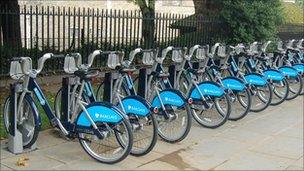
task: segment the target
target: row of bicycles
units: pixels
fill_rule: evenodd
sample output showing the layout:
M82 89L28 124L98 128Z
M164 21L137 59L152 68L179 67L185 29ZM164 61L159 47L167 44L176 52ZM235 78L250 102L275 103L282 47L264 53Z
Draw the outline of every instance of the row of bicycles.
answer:
M7 131L12 134L14 129L18 129L22 134L23 148L29 148L36 142L41 124L40 116L34 97L44 110L52 125L60 130L69 139L78 139L81 145L88 155L100 162L111 164L125 159L128 155L141 156L149 153L154 147L159 136L168 143L176 143L186 138L191 128L193 118L202 126L208 128L218 128L228 120L238 120L244 117L250 112L261 112L271 105L279 105L286 100L290 100L304 94L303 82L304 76L304 52L303 39L298 41L291 40L284 44L280 41L269 54L269 46L274 43L270 41L265 43L239 44L235 46L227 46L218 42L213 47L197 45L190 48L169 46L159 54L159 49L135 49L126 57L123 51L108 51L96 50L88 56L84 64L80 53L58 54L47 53L39 59L37 69L32 69L32 60L28 57L18 57L11 60L10 76L17 81L11 85L11 94L6 100L4 106L4 123ZM68 75L63 78L62 85L55 98L54 111L50 105L36 79L48 59L64 60L64 70ZM93 66L97 62L106 64L102 70ZM99 80L96 87L96 77L104 77Z

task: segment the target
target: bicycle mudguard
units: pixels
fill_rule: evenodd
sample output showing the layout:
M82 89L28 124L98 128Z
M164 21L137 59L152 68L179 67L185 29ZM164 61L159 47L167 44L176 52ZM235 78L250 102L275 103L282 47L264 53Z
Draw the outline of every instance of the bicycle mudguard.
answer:
M268 80L281 81L284 79L284 75L279 71L274 69L266 69L268 70L264 70L263 73L264 77Z
M180 107L184 106L186 104L186 100L182 93L180 91L173 89L164 89L166 90L162 90L159 94L159 96L155 96L153 100L152 101L152 106L153 108L158 107L156 108L161 108L161 103L164 105L170 105ZM161 101L160 100L161 98Z
M214 82L209 81L205 81L198 84L198 88L193 88L190 92L190 98L195 99L202 99L200 92L201 92L203 96L210 96L219 97L223 96L225 92L224 91L221 87L221 86Z
M132 114L143 116L146 116L150 114L151 113L151 109L150 105L146 102L146 100L139 96L132 95L134 96L130 96L123 98L121 102L122 102L122 107L121 105L121 104L118 104L118 108L125 112L127 115ZM122 110L122 108L123 107L124 110Z
M248 74L247 74L244 76L247 83L252 85L261 86L265 86L267 83L266 79L260 74L256 73L250 73Z
M116 107L109 103L103 102L94 102L86 106L86 109L89 115L93 121L94 123L99 122L113 123L117 123L121 121L123 119L123 115ZM79 126L90 127L91 125L90 121L89 121L85 112L83 111L81 111L76 121L76 125Z
M293 77L293 78L297 77L298 73L298 72L295 68L288 66L282 66L284 67L280 67L279 70L280 71L286 76Z
M42 123L41 125L41 118L39 114L39 112L37 108L34 100L31 96L31 95L27 93L24 98L30 102L30 104L33 110L34 114L35 126L41 127Z
M246 88L245 83L241 80L237 78L233 77L226 77L222 79L222 82L225 89L229 89L237 91L242 91Z
M304 72L304 64L294 64L292 67L298 71L299 73L303 74Z

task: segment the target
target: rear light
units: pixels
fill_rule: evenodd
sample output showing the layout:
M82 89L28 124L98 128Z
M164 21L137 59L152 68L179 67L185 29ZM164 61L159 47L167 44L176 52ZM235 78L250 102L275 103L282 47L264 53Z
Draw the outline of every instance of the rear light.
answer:
M191 98L189 98L188 101L189 104L192 104L193 103L193 99Z
M156 107L154 107L153 110L154 113L158 113L158 108Z

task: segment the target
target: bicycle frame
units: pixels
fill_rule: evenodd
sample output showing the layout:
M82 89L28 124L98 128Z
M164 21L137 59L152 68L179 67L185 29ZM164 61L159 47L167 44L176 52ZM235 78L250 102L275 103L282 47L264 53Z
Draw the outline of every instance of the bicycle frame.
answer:
M23 89L18 102L17 105L17 113L21 113L22 112L18 112L22 109L22 102L24 98L30 98L32 102L32 106L33 105L36 107L33 109L37 109L33 99L32 98L29 93L33 92L38 100L40 102L39 103L45 112L48 118L54 126L58 126L62 132L66 135L68 135L70 130L66 130L66 129L59 120L54 114L49 104L42 91L40 87L36 81L35 78L30 77L26 77L24 82L23 85ZM35 119L39 119L39 124L40 122L40 116L36 116L38 117ZM19 117L18 121L22 121L23 120L19 118L22 116L17 116ZM25 96L30 96L28 97Z

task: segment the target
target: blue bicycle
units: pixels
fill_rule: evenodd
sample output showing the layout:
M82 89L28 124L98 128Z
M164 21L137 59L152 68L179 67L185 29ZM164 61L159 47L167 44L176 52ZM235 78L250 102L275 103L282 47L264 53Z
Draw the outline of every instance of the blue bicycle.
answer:
M249 72L243 69L246 62L246 58L243 53L245 48L243 44L238 44L237 46L233 47L234 46L229 46L230 51L227 53L229 53L226 57L226 59L223 67L228 69L224 71L223 70L223 75L228 75L237 77L244 81L245 83L249 88L251 95L251 102L252 100L250 111L257 112L259 112L266 109L270 104L272 100L272 91L270 83L268 83L266 78L262 75L258 73L254 72ZM223 48L227 48L223 45L222 49Z
M132 68L130 65L133 60L134 56L130 55L130 59L123 61L124 53L120 51L105 51L95 50L89 57L90 61L94 61L95 58L100 57L106 61L107 69L112 69L107 72L112 72L113 76L117 77L112 83L113 89L108 91L111 97L109 101L117 106L127 117L131 125L133 133L133 146L130 153L136 156L141 156L150 152L156 144L157 138L157 124L153 114L154 108L143 98L136 95L131 77L131 75L136 69ZM97 91L97 96L96 98L92 87L92 83L90 79L85 80L84 93L82 93L82 99L88 103L92 103L99 100L108 101L101 97L104 93L104 82L101 82ZM65 72L74 74L83 68L89 69L88 64L81 64L81 57L73 58L67 56L65 59ZM71 98L71 106L74 106L77 99L75 95L80 93L78 91L81 84L79 78L74 80L72 85L70 94ZM61 95L63 90L59 90L55 99L55 108L60 114L61 110L60 106L62 103ZM126 91L130 92L127 94L124 92ZM69 112L73 112L72 108ZM123 144L123 140L119 142ZM70 78L70 80L74 78Z
M299 63L295 64L294 58L293 51L294 53L293 44L294 40L290 40L286 45L284 49L282 41L278 42L278 48L276 53L275 51L274 57L272 63L272 67L273 67L279 70L283 73L287 80L289 85L289 93L287 98L285 99L290 100L296 98L297 96L301 94L303 87L303 78L301 78L301 76L304 70L304 68L303 64Z
M146 84L144 95L146 97L153 107L159 109L155 116L158 123L158 135L165 141L171 143L175 143L181 141L186 138L191 128L192 119L191 114L191 108L192 98L188 99L179 91L173 88L169 80L170 74L164 69L163 63L168 51L171 47L163 50L161 56L158 56L158 49L143 50L142 57L142 62L147 70L147 76L145 80Z
M49 104L36 80L37 75L42 71L45 61L49 59L54 59L63 58L65 55L55 55L48 52L38 60L38 69L32 69L32 62L29 57L13 58L11 62L10 74L12 78L21 81L14 84L11 95L6 100L4 106L4 121L5 127L11 134L13 129L12 126L14 122L17 122L17 128L22 134L23 144L24 148L31 147L37 138L41 124L41 119L34 100L31 94L34 94L53 126L60 129L63 134L70 139L78 138L81 145L88 155L100 162L107 163L115 163L120 161L127 157L132 147L133 141L133 137L130 124L124 114L116 107L109 103L101 102L97 102L89 104L82 100L82 94L84 90L86 80L96 76L97 72L91 72L86 69L79 70L74 74L80 78L81 84L76 99L75 108L81 108L73 112L72 117L62 122L53 112ZM68 99L67 92L70 91L64 87L62 95L64 106L68 106ZM15 110L17 117L14 121L13 114ZM16 100L14 93L19 94ZM124 144L119 143L124 139ZM72 53L67 56L74 56Z
M190 49L190 53L191 54L187 55L187 48L172 48L173 52L173 56L172 60L178 65L179 69L176 75L176 88L185 93L188 98L193 100L191 108L194 119L201 125L208 128L216 128L224 124L228 119L231 112L231 104L228 96L225 92L224 88L219 84L215 82L202 80L202 75L204 72L205 67L194 69L192 64L190 60L193 54L196 52L197 58L202 62L205 54L201 51L203 50L200 46L196 46Z
M209 50L209 46L199 46L196 55L197 59L199 56L199 54L202 55L199 59L204 62L205 65L199 67L203 71L201 75L202 79L207 81L210 80L219 83L224 89L230 100L231 104L231 112L229 116L229 120L238 120L246 116L249 112L251 105L251 96L249 88L246 85L244 81L238 78L231 76L227 77L223 77L221 73L223 70L227 69L220 65L221 63L225 63L226 57L226 53L221 52L220 46L219 42L212 47L212 51ZM195 46L190 49L190 56L192 56ZM220 62L219 64L216 62Z
M244 54L246 58L245 61L245 65L242 65L244 66L246 71L251 72L256 72L261 74L266 78L268 82L271 86L273 93L272 102L271 100L271 105L277 105L282 103L288 97L289 91L289 85L287 80L282 72L278 70L271 67L271 63L272 57L266 53L267 46L272 42L268 41L261 46L259 51L258 42L251 43L249 49L245 52L244 50Z

